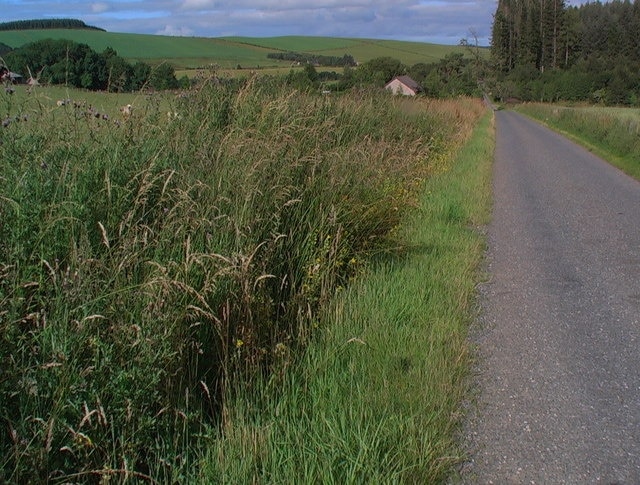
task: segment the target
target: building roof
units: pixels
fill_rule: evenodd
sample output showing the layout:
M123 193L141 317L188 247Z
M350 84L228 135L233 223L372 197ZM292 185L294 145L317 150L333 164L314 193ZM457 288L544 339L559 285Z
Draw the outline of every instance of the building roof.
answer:
M416 94L422 91L422 87L414 80L411 77L404 75L400 76L396 76L384 86L387 88L388 90L394 81L401 83L405 88L411 91Z
M393 78L398 80L408 87L414 90L415 91L417 91L421 89L420 85L414 80L408 76L404 75L402 76L395 76L397 77Z

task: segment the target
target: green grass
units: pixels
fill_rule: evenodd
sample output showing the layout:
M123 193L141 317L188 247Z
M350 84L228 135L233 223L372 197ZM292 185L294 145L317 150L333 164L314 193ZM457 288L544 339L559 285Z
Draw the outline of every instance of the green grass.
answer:
M340 286L344 287L371 256L389 250L394 229L417 202L417 189L431 175L446 168L442 161L466 120L476 119L457 102L432 103L394 98L384 93L355 92L344 96L324 97L304 94L255 79L238 89L205 82L184 97L139 96L131 118L95 117L87 104L112 109L124 98L94 92L83 104L56 107L55 98L82 99L87 93L62 89L0 92L0 106L12 120L0 129L0 367L0 417L7 432L0 434L0 481L12 483L127 481L192 482L200 477L205 454L221 429L231 429L233 391L251 394L260 388L262 375L283 376L278 386L290 379L287 369L311 338L323 339L319 316ZM361 422L362 431L386 439L374 421ZM456 204L447 205L447 217L463 214ZM349 424L345 419L328 425L338 431ZM376 457L360 451L358 460ZM175 115L167 119L167 105Z
M555 105L539 104L526 104L518 107L518 111L528 115L569 136L636 179L640 179L640 110L633 108L595 107L567 107Z
M223 439L213 444L205 465L205 483L443 483L461 456L455 437L461 414L461 402L466 396L470 361L466 338L468 325L475 313L475 290L484 249L484 238L477 228L489 221L493 138L490 114L485 115L471 138L453 158L443 158L437 174L426 183L416 211L399 228L396 236L403 246L399 252L378 257L364 277L338 295L319 323L317 335L300 360L276 374L260 392L250 395L241 393L230 408Z
M181 37L107 32L86 30L51 29L45 30L0 31L0 41L12 47L18 47L26 43L47 38L63 38L86 44L100 52L109 47L113 48L122 56L130 60L140 60L155 63L165 60L171 62L174 67L181 69L204 67L214 64L224 68L234 68L239 64L246 68L258 68L278 66L287 66L291 63L268 59L267 54L278 50L304 52L313 52L319 54L341 56L345 54L352 54L358 62L364 62L375 57L388 56L394 57L409 65L419 62L435 62L451 52L465 52L462 48L455 46L447 46L423 43L383 40L357 39L322 37L285 37L263 38L233 37L219 38Z
M366 39L319 37L308 37L284 36L286 37L262 38L255 38L237 37L227 38L237 42L277 50L307 52L330 56L340 56L351 53L358 62L364 62L376 57L387 56L397 58L409 66L419 62L429 63L438 61L451 52L460 52L466 54L466 50L462 47L403 41Z
M57 101L69 99L96 108L99 113L106 114L111 118L121 118L120 108L128 104L145 109L149 107L152 98L168 109L174 96L166 93L160 93L151 97L136 93L110 93L73 89L60 86L41 86L30 88L25 85L15 85L13 96L0 96L0 117L11 117L20 114L39 114L43 111L56 112L60 114L73 109L69 107L57 107Z

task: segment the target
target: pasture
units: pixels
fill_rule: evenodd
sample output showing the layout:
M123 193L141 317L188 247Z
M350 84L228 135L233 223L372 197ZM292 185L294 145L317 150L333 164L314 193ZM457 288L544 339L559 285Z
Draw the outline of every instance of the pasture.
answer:
M224 68L235 68L238 64L246 68L288 67L291 63L267 58L267 53L281 51L306 52L333 56L352 55L360 64L376 57L387 56L396 58L409 66L419 62L435 62L451 52L466 52L462 47L400 41L346 38L292 36L268 38L226 37L219 38L179 37L81 30L52 29L46 30L0 31L0 41L12 47L18 47L26 43L47 38L63 38L86 44L101 53L107 46L115 49L121 56L131 61L140 60L153 64L163 61L169 62L177 69L192 69L214 65Z

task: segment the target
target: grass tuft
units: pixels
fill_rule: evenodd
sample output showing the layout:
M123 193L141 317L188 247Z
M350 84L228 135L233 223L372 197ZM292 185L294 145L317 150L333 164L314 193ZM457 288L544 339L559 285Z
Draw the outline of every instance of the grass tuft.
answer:
M577 141L625 172L636 179L640 179L640 110L631 108L579 107L574 108L534 103L522 105L518 110L573 138Z
M172 482L191 481L200 475L204 452L222 433L223 441L234 437L252 447L256 458L244 465L268 478L296 464L318 473L331 464L341 477L358 476L377 460L397 468L398 451L387 447L396 438L374 420L383 416L378 409L368 412L373 421L365 421L340 398L348 390L369 385L355 377L338 385L307 382L277 408L281 416L318 416L316 442L335 435L336 448L315 462L305 459L315 450L296 436L290 441L305 450L304 459L284 457L269 462L264 446L280 439L273 429L255 425L238 430L237 396L261 392L262 387L295 387L288 372L307 343L328 332L319 312L365 265L365 261L398 243L393 235L410 208L421 204L417 189L433 174L447 170L443 155L466 122L460 107L424 101L421 109L378 92L328 98L289 92L264 82L250 81L237 90L210 82L180 98L138 97L131 117L118 118L118 110L79 100L81 92L68 93L72 103L59 108L45 89L24 93L0 93L0 104L12 121L0 130L0 402L0 419L6 432L0 436L0 480L15 483L113 480ZM331 396L350 413L333 422L309 408L305 400L308 389ZM334 354L350 367L352 355L385 345L348 330ZM409 351L395 362L398 372L411 372L419 356ZM225 459L244 454L224 447L215 453ZM427 455L439 456L439 448L425 447ZM329 369L328 356L313 360Z
M455 438L461 415L461 402L466 398L470 357L466 339L468 325L474 314L475 288L480 276L478 270L484 250L484 239L477 227L488 222L493 141L491 119L488 113L460 152L455 143L438 162L439 172L422 186L416 209L398 229L396 239L404 249L377 255L364 277L338 294L322 317L314 340L286 373L273 375L255 394L239 393L229 408L231 415L220 439L213 443L204 466L205 481L227 483L441 483L462 458ZM465 125L461 131L468 134L472 125ZM472 111L468 124L480 113Z

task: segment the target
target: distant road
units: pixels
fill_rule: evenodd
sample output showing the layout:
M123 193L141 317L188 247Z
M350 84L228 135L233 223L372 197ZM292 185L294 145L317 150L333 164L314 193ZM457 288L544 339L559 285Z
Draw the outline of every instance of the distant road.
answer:
M497 133L494 180L495 198L494 217L489 229L489 283L484 286L482 327L476 340L479 347L479 408L468 429L472 460L463 467L463 483L494 484L640 484L640 184L578 146L514 112L496 112Z

